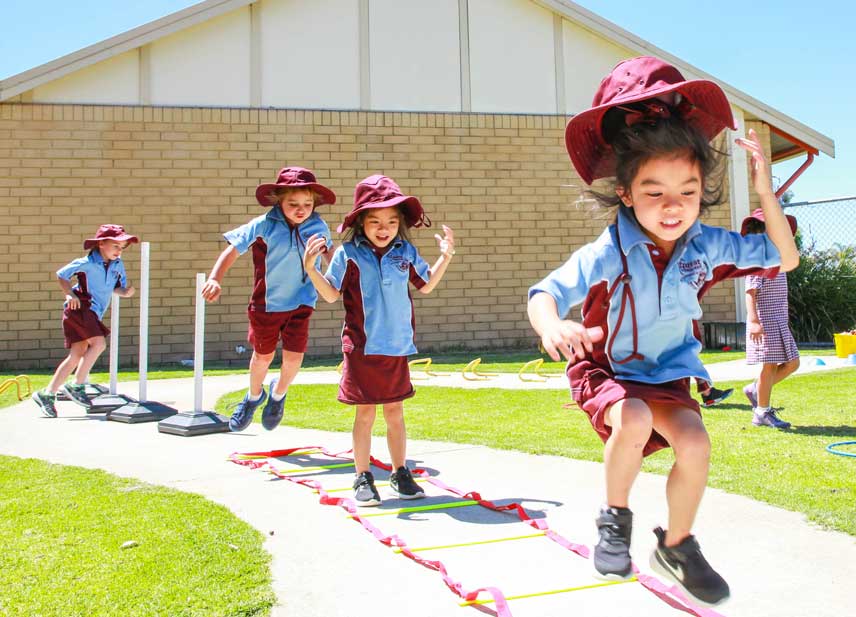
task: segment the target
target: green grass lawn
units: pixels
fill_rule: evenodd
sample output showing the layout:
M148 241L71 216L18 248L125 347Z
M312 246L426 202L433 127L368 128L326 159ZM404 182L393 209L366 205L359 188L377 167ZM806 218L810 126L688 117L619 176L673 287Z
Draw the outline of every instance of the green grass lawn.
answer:
M268 615L275 601L269 568L270 557L262 547L263 535L224 508L198 496L121 478L103 472L0 455L0 573L0 615L38 615L42 617L77 617L131 615L138 617L227 615L244 617ZM122 549L123 543L133 540L138 546Z
M856 536L856 459L830 455L824 447L833 441L856 440L856 407L853 403L853 393L856 389L856 370L847 368L788 378L774 389L774 405L784 408L781 415L795 425L790 431L752 427L750 406L738 389L746 382L718 383L718 387L735 387L738 391L721 405L703 411L713 444L710 485L803 514L820 525ZM548 454L601 462L603 447L582 410L562 408L570 399L566 390L521 390L440 388L416 384L417 395L405 403L408 433L411 438L474 444L538 454ZM352 409L336 401L336 385L306 385L291 389L286 409L285 423L298 427L350 432L353 420ZM673 460L671 450L664 450L646 459L643 470L654 473L667 474ZM243 391L224 396L217 404L217 410L225 414L244 395ZM383 420L376 422L375 434L384 434Z

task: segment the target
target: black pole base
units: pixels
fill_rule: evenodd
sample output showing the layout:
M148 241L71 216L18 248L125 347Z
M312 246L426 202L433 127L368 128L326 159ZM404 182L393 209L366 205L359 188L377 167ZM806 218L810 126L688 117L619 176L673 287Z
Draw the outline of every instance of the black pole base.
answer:
M182 436L193 436L225 432L229 432L228 418L210 411L192 411L177 414L160 421L158 425L158 432Z
M123 395L103 394L92 398L90 407L86 408L86 414L98 414L107 413L131 403L136 402L133 398Z
M155 421L159 421L177 414L177 409L168 406L158 402L150 401L130 401L128 403L109 412L108 411L107 420L121 422L131 424Z

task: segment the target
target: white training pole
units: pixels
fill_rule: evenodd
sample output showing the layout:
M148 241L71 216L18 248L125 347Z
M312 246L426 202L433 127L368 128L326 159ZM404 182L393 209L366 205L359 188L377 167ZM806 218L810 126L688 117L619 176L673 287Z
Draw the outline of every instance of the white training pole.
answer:
M141 242L140 301L139 340L139 358L138 362L139 384L138 401L147 401L147 362L148 340L148 316L149 294L149 268L150 242Z
M110 352L109 359L110 385L110 394L117 395L117 389L119 333L119 318L120 314L119 303L119 295L112 293L111 314Z
M201 295L202 289L204 285L206 277L205 273L197 273L196 278L195 312L194 383L195 388L194 401L194 412L200 413L203 409L203 382L204 328L205 301Z

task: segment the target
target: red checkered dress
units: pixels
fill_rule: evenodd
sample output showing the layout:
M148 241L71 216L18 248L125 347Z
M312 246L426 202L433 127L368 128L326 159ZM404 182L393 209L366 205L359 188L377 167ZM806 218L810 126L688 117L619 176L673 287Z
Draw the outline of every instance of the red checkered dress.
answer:
M778 364L799 358L797 346L788 325L788 290L786 274L780 272L773 279L752 275L746 277L746 289L756 289L755 301L757 313L765 333L761 343L757 344L752 341L747 330L746 343L746 356L747 364L771 363Z

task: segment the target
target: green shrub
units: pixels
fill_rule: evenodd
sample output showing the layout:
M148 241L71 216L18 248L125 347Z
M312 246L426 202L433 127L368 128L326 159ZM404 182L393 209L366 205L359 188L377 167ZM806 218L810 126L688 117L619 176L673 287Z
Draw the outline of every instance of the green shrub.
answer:
M788 273L790 327L797 341L833 341L833 333L856 328L856 246L839 247L819 251L812 246L801 248L801 261L797 269Z

